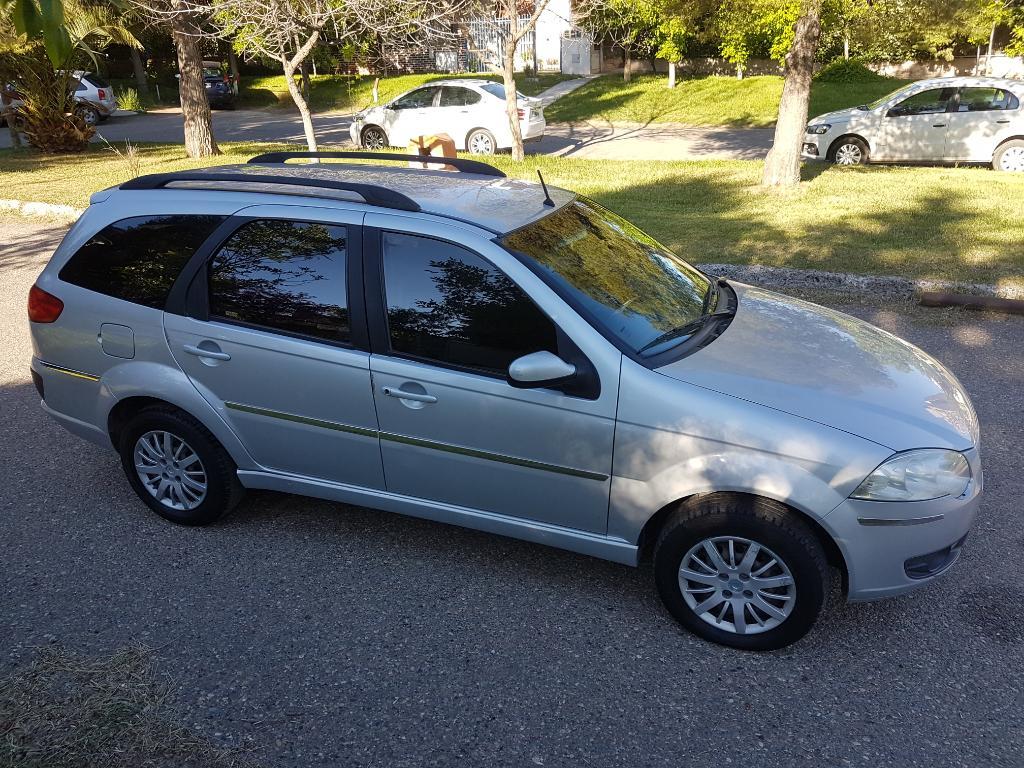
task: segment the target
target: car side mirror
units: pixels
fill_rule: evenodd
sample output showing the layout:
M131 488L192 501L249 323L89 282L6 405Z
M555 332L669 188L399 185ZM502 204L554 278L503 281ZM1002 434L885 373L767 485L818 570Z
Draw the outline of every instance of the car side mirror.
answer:
M573 378L577 372L576 366L564 361L556 355L548 351L539 351L521 357L515 360L509 365L508 374L508 381L512 386L522 388L534 388L547 387L567 382Z

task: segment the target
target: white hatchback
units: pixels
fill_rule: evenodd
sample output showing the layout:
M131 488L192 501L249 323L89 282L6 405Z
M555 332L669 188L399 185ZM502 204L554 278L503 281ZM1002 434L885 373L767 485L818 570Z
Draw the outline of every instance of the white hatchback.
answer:
M452 138L457 149L487 155L512 146L512 135L506 112L506 94L503 84L477 79L453 79L433 82L407 92L385 104L367 108L356 115L350 129L350 136L355 145L374 150L392 146L405 146L417 136L446 134ZM541 101L518 93L517 104L523 141L537 141L543 137L546 126Z
M828 113L812 119L807 127L803 153L805 158L827 160L843 166L870 162L991 163L996 170L1024 172L1024 82L1006 79L967 77L951 77L918 81L866 105Z

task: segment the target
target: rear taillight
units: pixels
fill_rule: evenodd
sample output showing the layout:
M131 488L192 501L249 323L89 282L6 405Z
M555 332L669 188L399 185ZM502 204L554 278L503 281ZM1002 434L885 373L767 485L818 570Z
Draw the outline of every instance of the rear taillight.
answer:
M526 114L524 109L520 108L521 109L517 109L517 114L519 119L521 120L525 118L525 114Z
M102 101L106 100L106 93L104 89L101 88L97 90L99 100Z
M29 293L28 306L28 313L30 321L40 323L51 323L58 319L64 307L63 301L38 287L34 284Z

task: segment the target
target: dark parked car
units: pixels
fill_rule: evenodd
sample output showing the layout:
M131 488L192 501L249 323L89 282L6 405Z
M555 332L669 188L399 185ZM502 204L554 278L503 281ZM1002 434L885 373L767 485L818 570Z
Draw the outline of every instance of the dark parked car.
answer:
M222 73L222 69L217 62L204 61L204 78L206 93L211 107L217 109L235 109L235 89L229 76Z

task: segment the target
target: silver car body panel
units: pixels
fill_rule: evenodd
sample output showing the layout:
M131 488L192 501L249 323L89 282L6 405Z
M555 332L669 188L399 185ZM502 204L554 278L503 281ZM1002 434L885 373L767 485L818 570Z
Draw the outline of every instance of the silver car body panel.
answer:
M33 324L33 368L44 381L47 411L72 432L109 447L108 414L127 397L162 399L194 416L210 430L235 460L244 485L343 501L507 535L635 565L646 526L658 512L693 494L728 490L779 500L804 514L837 545L848 571L850 599L871 599L922 585L905 574L903 560L950 546L963 538L976 512L982 483L976 418L962 387L939 363L907 343L844 314L738 284L738 312L727 329L708 346L655 370L623 355L530 269L495 242L494 231L523 225L543 214L534 185L457 174L373 169L374 182L385 178L424 206L422 213L391 211L359 203L259 193L169 189L154 191L103 190L57 250L37 284L62 299L66 309L53 325ZM454 242L478 254L512 279L586 356L600 378L600 393L591 400L544 388L516 389L502 379L393 356L171 314L88 291L57 278L68 258L92 235L115 220L157 213L220 214L310 220L410 233ZM975 477L963 498L910 503L857 502L848 497L870 472L897 451L925 447L964 450ZM185 353L183 346L213 341L232 357L222 365ZM574 198L568 191L551 189L558 206Z

